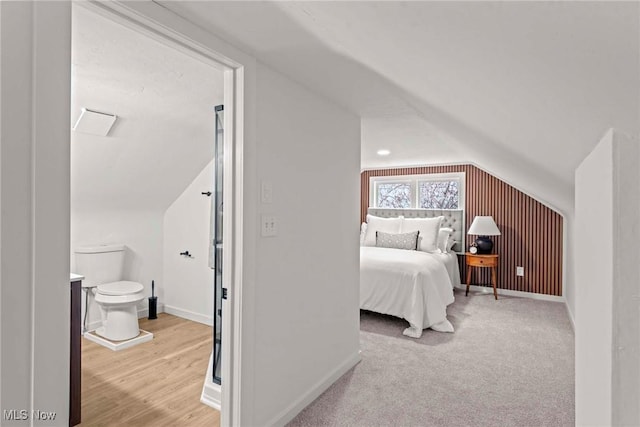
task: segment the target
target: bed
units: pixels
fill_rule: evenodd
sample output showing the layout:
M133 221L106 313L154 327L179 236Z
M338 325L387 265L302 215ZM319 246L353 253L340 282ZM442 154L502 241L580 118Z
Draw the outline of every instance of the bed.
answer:
M441 226L453 230L450 234L452 240L456 242L447 252L440 251L410 250L371 246L371 232L368 244L363 240L361 248L360 267L360 308L367 310L403 318L409 322L409 327L404 330L402 334L415 338L421 338L423 329L428 328L443 332L453 332L453 327L446 317L446 307L454 301L453 288L460 283L460 278L456 250L462 247L463 217L462 211L417 210L369 209L369 216L380 218L396 218L392 222L396 224L407 224L406 218L433 218L441 216L445 217ZM394 232L393 226L379 228Z

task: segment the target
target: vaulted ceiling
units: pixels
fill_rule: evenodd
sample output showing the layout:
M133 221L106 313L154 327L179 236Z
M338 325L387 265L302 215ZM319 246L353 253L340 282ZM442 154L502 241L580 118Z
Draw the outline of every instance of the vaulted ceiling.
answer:
M73 209L123 209L164 211L212 159L214 151L215 117L214 106L223 103L223 77L221 71L137 32L75 4L73 9L72 56L72 127L83 107L117 115L118 119L108 136L97 136L73 131L71 135L72 205Z
M637 135L640 131L640 41L639 24L640 4L636 2L316 2L181 2L159 1L161 5L214 33L317 92L362 116L362 168L452 162L473 162L565 212L573 209L573 172L610 126ZM381 158L374 153L381 148L391 149L391 155Z

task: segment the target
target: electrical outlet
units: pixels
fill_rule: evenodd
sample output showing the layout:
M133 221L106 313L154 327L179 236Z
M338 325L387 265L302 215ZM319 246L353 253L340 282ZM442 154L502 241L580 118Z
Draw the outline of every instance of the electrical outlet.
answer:
M516 275L519 276L524 276L524 267L520 266L517 266L516 269Z
M261 218L261 235L264 237L272 237L277 235L277 219L275 216L271 216L263 215Z

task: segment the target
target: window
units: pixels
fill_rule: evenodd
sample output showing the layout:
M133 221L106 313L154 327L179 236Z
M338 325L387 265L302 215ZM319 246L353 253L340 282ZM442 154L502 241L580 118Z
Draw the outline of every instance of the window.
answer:
M464 209L464 194L465 172L460 173L454 173L384 177L371 177L370 182L370 206L381 208L411 209L412 208L453 210Z
M376 198L378 202L378 207L389 208L410 208L412 205L412 199L411 182L381 182L376 187Z
M458 209L459 203L459 180L448 180L444 181L436 180L426 180L424 181L418 181L419 193L418 207L428 209Z

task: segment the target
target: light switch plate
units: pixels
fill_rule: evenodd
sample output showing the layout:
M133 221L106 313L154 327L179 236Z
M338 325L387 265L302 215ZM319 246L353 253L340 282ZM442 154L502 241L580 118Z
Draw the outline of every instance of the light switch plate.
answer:
M519 276L524 276L524 267L520 266L517 266L516 269L516 275Z
M273 187L271 182L267 181L263 181L261 184L261 202L264 204L269 204L273 202Z

